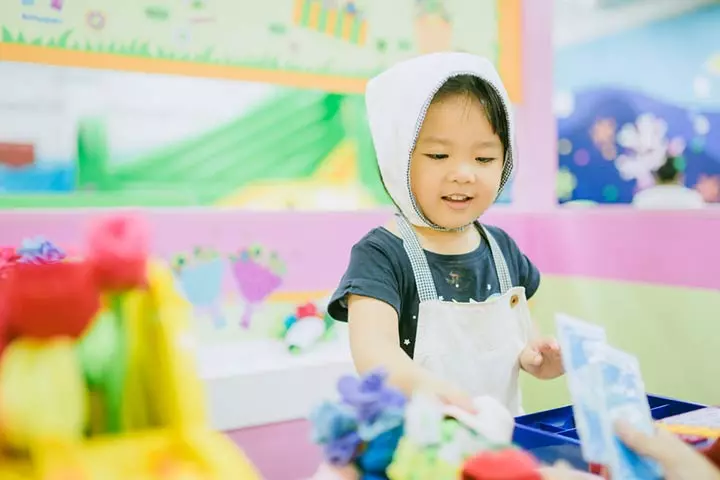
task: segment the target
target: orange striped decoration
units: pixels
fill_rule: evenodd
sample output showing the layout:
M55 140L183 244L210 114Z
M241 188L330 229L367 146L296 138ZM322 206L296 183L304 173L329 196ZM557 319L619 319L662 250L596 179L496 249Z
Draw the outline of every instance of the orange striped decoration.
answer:
M335 32L338 19L338 13L336 9L329 9L327 12L327 18L325 30L325 34L333 35Z
M304 5L304 0L295 0L294 5L293 18L293 22L295 25L299 25L301 23Z
M321 9L321 3L318 1L312 1L310 5L310 11L308 25L309 29L317 30L319 26L320 15Z
M366 43L367 39L367 30L368 28L367 21L363 20L360 27L360 30L358 38L358 44L363 47Z
M354 19L353 15L349 14L350 13L345 13L343 17L343 21L341 38L345 40L350 40L351 32Z
M522 76L523 71L522 64L522 41L523 37L522 0L496 0L496 7L498 14L498 25L499 47L498 69L512 102L518 104L522 103L523 99Z

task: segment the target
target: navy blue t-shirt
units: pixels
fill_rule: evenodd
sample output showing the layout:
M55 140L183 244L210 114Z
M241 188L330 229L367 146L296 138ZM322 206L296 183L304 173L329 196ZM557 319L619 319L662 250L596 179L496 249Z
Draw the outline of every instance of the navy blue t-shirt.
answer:
M390 305L396 310L399 320L399 335L401 347L409 356L413 357L419 302L418 293L410 261L404 248L402 239L381 226L367 233L352 249L349 265L329 304L328 313L337 321L348 321L348 312L346 298L349 293L374 298ZM496 294L500 294L500 285L490 249L484 239L479 248L469 253L454 255L443 255L425 251L440 300L463 302L475 301L481 302ZM536 291L540 282L540 273L509 236L499 227L485 226L500 247L508 266L513 286L524 286L528 300Z

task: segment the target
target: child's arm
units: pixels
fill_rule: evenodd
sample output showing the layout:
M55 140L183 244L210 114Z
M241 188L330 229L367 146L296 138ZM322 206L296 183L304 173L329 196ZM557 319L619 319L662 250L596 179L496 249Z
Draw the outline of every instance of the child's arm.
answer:
M398 331L398 316L394 309L386 303L372 298L355 295L349 295L348 302L348 317L351 350L354 362L359 373L363 374L378 367L383 367L388 371L390 383L407 394L411 394L422 382L423 378L427 376L424 370L418 365L401 349Z
M396 311L386 303L372 298L356 295L348 295L348 317L351 350L355 365L360 375L380 366L389 373L389 383L399 389L408 396L418 390L438 395L445 402L470 411L474 410L472 399L458 388L436 377L411 359L400 347L398 331L398 317Z

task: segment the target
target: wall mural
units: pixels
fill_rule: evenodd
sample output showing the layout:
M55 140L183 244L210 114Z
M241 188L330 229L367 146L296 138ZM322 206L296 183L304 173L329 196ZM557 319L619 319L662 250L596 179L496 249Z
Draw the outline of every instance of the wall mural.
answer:
M363 209L390 204L379 180L362 94L366 79L395 61L420 53L448 49L465 50L494 58L517 102L519 98L519 29L500 29L500 25L520 24L520 0L485 0L474 2L451 0L411 0L385 1L275 0L261 4L238 1L208 2L202 0L102 2L87 0L18 0L0 5L0 59L64 66L62 71L32 71L12 81L12 74L37 65L1 63L0 86L7 91L29 90L26 100L14 95L0 111L8 120L0 127L0 207L168 206L213 205L265 209ZM228 91L209 100L218 108L239 101L233 115L202 124L174 127L197 115L193 110L183 114L162 106L150 93L179 91L175 100L162 100L168 105L188 103L188 97L213 89ZM66 66L177 74L198 86L179 88L180 77L159 75L135 82L141 74L79 69L67 73L68 81L40 86L30 79L64 75ZM137 111L136 120L144 126L131 129L133 117L127 114L119 120L111 115L110 110ZM168 141L152 137L155 131L177 131ZM144 148L127 145L140 137L148 139ZM53 151L59 142L74 147ZM95 100L80 108L86 97Z
M654 184L652 172L663 164L666 151L680 157L686 185L698 190L708 202L720 202L720 106L720 41L715 26L720 20L720 5L711 5L683 15L581 45L567 47L558 51L556 65L556 111L559 133L558 149L560 165L558 177L558 195L561 202L582 200L604 203L629 203L635 192Z
M399 60L421 53L453 49L472 52L497 60L501 49L504 57L501 67L516 95L519 75L519 43L512 38L518 33L500 32L499 21L519 23L520 0L480 0L472 2L444 0L273 0L264 2L188 0L129 0L122 2L99 2L95 0L11 0L0 6L1 59L100 68L113 64L115 69L229 78L346 92L361 93L366 79Z

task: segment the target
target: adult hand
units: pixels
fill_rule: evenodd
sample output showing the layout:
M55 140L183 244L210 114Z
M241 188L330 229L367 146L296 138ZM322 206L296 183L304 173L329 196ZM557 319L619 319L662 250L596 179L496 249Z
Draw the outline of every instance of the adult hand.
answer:
M541 477L544 480L603 480L603 477L592 474L586 472L558 467L544 467L540 469Z
M672 433L659 427L653 435L647 435L634 428L625 422L620 422L616 428L619 438L631 449L640 455L654 459L661 465L665 473L665 480L720 480L720 471L704 456Z

